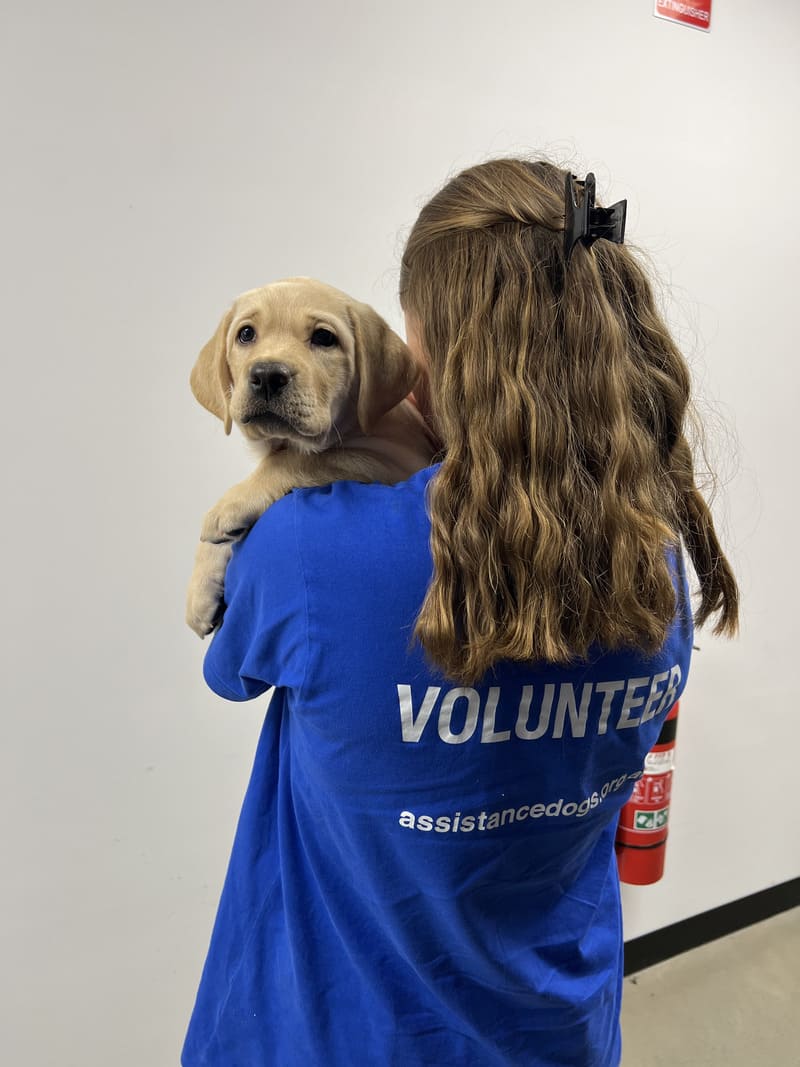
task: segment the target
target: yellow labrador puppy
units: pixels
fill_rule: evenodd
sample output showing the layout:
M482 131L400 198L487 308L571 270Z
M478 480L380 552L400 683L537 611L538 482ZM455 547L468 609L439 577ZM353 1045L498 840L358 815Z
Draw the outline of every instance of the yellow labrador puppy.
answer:
M191 389L199 402L223 421L227 434L235 422L262 457L253 474L229 490L205 517L187 599L187 624L204 638L217 624L232 544L243 536L268 506L294 488L323 485L340 480L393 483L404 480L430 463L437 445L416 406L407 399L421 373L404 342L372 308L323 283L307 278L292 278L250 291L237 298L200 354L191 375Z

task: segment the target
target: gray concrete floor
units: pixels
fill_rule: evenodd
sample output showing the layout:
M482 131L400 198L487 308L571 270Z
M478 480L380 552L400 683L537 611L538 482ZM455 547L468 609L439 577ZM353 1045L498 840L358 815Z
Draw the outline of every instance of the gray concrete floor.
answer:
M624 984L622 1013L623 1067L800 1067L800 907L628 977Z

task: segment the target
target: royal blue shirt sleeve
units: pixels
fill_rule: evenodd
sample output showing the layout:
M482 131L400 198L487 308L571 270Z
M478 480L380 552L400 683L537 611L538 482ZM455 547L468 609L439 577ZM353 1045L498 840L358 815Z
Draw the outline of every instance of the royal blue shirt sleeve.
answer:
M295 497L291 494L272 505L258 521L244 540L235 546L225 579L225 611L222 624L214 636L204 660L203 673L209 688L225 699L243 701L257 697L271 687L301 687L305 676L307 656L307 605L305 584L297 537Z

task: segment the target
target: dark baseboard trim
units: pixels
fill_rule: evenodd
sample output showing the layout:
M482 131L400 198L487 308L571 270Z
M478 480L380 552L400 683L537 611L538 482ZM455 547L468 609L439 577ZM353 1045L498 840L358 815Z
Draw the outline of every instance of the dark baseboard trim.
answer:
M788 910L800 906L800 878L796 878L671 925L627 942L624 953L625 963L624 972L627 976Z

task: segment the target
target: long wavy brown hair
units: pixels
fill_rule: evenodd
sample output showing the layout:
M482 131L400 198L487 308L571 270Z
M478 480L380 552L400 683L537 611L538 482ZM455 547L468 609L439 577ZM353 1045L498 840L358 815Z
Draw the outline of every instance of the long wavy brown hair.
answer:
M445 675L471 685L500 659L568 664L586 658L590 647L659 649L677 608L666 548L684 542L700 583L696 625L719 613L714 632L733 636L739 623L736 580L719 544L709 508L696 485L692 453L684 430L691 384L688 368L658 311L649 279L629 247L598 239L590 248L577 244L566 268L563 250L565 172L547 161L497 158L457 174L422 210L402 254L400 304L417 325L428 362L431 415L444 446L442 466L432 481L428 501L434 574L416 623L415 636Z

